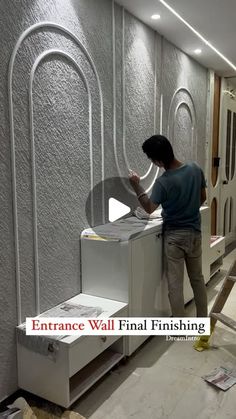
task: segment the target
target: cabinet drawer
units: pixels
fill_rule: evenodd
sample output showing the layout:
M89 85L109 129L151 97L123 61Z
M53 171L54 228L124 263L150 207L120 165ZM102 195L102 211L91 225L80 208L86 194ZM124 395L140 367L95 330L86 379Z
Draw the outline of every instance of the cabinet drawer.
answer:
M70 377L80 370L92 360L100 354L113 343L121 337L119 336L112 336L85 336L80 338L74 345L69 348L69 360L68 358L69 364L69 375Z
M223 256L225 252L225 238L221 236L220 236L212 242L210 246L210 264L214 263L217 259Z

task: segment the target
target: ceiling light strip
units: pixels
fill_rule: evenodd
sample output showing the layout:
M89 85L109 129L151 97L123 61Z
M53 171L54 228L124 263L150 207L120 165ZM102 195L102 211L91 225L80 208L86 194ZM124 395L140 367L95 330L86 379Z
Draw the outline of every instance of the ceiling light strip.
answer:
M180 15L167 3L163 0L159 0L160 4L161 3L173 14L181 21L197 36L218 55L232 68L236 71L236 66L226 57L217 49L208 41L193 27L184 19L183 19L181 15Z

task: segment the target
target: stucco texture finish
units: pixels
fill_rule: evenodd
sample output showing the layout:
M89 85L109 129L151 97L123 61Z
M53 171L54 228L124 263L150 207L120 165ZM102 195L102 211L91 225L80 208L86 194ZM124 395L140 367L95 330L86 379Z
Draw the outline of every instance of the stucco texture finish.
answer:
M205 159L206 129L206 112L207 90L207 74L206 70L193 60L167 41L163 38L163 54L162 58L163 72L162 84L163 98L163 134L168 136L173 146L176 156L182 160L196 160L204 169Z
M94 186L105 180L111 179L123 200L133 206L138 205L128 183L116 182L116 178L127 176L130 167L144 176L143 185L149 189L156 175L156 168L152 167L148 174L150 163L142 153L141 146L145 139L160 129L160 99L163 94L163 133L168 134L180 158L195 158L204 166L205 121L207 85L207 71L174 47L138 20L109 0L81 0L75 1L57 0L20 0L16 2L0 2L0 36L2 44L0 55L0 159L1 182L0 189L1 210L0 215L1 224L0 327L0 400L17 390L15 327L20 317L23 322L26 316L35 316L37 303L36 274L39 281L39 300L41 312L81 292L80 269L80 233L88 224L85 208L88 196ZM16 281L16 256L14 248L16 237L14 229L12 203L13 202L11 144L9 113L8 76L9 61L14 47L21 34L32 25L45 21L55 23L67 29L45 26L31 32L20 44L13 68L12 91L13 104L15 173L17 206L16 216L19 236L19 276ZM102 192L93 204L94 218L96 225L96 209L101 208ZM17 299L16 287L18 283L21 297ZM30 88L30 74L32 78L32 92ZM103 197L108 198L106 188ZM41 56L36 67L35 62Z

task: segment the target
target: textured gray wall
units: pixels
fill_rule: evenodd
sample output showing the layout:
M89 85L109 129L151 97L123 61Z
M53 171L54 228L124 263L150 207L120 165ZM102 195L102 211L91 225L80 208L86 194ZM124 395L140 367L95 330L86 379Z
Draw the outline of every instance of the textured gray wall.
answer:
M189 57L180 51L164 39L163 42L163 49L162 64L163 68L162 75L163 109L163 133L169 136L174 148L176 154L180 159L187 160L193 159L198 161L200 165L204 168L205 160L206 120L207 82L207 74L206 70Z
M37 295L41 312L80 292L80 256L79 237L81 230L88 225L85 212L85 204L90 188L105 179L121 176L126 178L128 167L137 170L143 177L143 185L149 190L156 174L156 169L152 167L149 173L149 162L141 152L142 141L160 129L160 102L163 95L163 132L169 135L179 157L186 159L196 158L202 166L204 162L207 71L174 47L149 28L109 0L46 0L21 0L13 2L0 1L0 37L2 45L0 51L0 168L1 174L0 196L1 204L0 319L0 400L12 393L17 388L14 330L19 312L22 321L28 316L36 314ZM14 162L11 158L11 140L9 124L8 67L11 54L18 39L25 30L35 24L43 21L54 22L68 29L72 35L61 29L42 27L31 32L20 44L14 64L12 88L14 131L15 144L12 156L15 156L17 212L19 257L19 275L15 276L16 260L14 245L17 236L14 231L12 203L13 197L11 168ZM31 69L40 54L53 49L61 50L55 54L50 53L42 59L35 71L32 88L33 107L29 101L29 86ZM137 204L128 185L117 184L114 179L114 186L121 196L130 203ZM101 209L102 192L94 205ZM30 115L33 123L33 133L30 127ZM89 124L89 110L91 106L91 120ZM99 220L95 210L94 221ZM37 294L37 277L40 290ZM86 50L92 58L92 65ZM17 285L20 292L17 299ZM35 215L34 206L38 209Z

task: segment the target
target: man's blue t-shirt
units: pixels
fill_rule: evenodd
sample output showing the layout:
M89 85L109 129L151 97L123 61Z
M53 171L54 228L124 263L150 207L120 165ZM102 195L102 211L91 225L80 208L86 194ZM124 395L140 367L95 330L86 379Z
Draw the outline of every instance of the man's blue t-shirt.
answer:
M176 169L171 169L166 171L155 181L150 198L151 201L156 204L161 204L163 209L162 213L164 224L164 229L187 229L192 228L201 232L201 223L199 210L201 203L201 189L206 187L206 184L203 172L196 162L183 164L183 165Z

